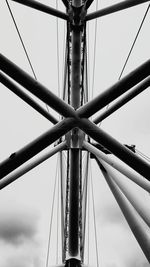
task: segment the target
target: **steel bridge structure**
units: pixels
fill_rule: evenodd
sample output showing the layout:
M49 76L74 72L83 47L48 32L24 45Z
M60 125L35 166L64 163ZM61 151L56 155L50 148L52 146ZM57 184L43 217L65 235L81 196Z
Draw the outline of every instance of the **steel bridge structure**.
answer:
M63 175L61 175L61 214L62 236L62 263L66 266L79 266L84 264L85 232L86 218L87 189L88 177L88 162L92 159L96 161L107 183L144 254L150 264L150 235L148 236L144 229L143 224L147 224L150 228L150 216L144 207L138 203L133 194L123 186L122 181L118 177L118 171L149 193L150 193L150 164L136 155L134 146L123 145L102 129L98 124L132 99L149 87L150 83L150 59L129 73L96 97L89 101L87 86L87 41L86 34L87 30L86 25L88 21L101 17L148 2L148 0L126 0L102 9L92 13L88 13L88 9L92 4L94 0L62 0L66 10L66 13L50 7L33 0L13 0L13 1L56 17L66 21L67 34L66 35L66 50L64 76L64 86L62 99L58 97L43 85L3 55L0 53L0 82L19 97L41 114L53 124L53 127L33 141L29 143L0 163L0 189L4 188L27 172L55 154L59 152L61 160L63 150L67 152L67 161L65 183L65 191L64 186ZM61 116L59 121L47 111L39 105L25 90L35 96L57 112ZM26 162L53 143L55 144L54 148L48 153L25 166L20 167ZM82 158L85 151L86 155L87 166L84 181L82 175ZM117 101L95 118L91 119L92 116L108 105L119 97ZM110 156L111 153L125 163L125 166L121 165ZM24 91L17 84L21 85L25 89ZM129 205L132 204L133 210ZM62 166L59 171L62 172Z

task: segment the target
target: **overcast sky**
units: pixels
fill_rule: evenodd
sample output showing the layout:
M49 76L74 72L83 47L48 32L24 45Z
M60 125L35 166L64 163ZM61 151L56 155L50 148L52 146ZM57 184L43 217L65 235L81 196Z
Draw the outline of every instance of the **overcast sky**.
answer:
M57 156L54 156L0 192L0 267L45 267L48 240L49 226L52 203L52 194L55 180L57 161ZM131 232L119 208L95 162L92 160L91 165L93 181L97 230L98 244L99 266L106 267L147 267L149 264ZM139 6L99 19L97 25L96 60L94 82L94 97L118 80L122 68L148 4L146 3ZM39 81L48 87L54 93L58 94L58 84L56 19L42 13L9 1L11 7ZM25 145L53 126L49 122L2 85L0 87L0 162L12 153ZM102 123L102 128L122 143L135 144L138 149L150 157L150 125L149 121L150 107L149 103L150 93L148 89ZM31 70L11 19L5 0L0 0L0 52L32 75ZM150 18L148 14L139 37L124 73L125 75L148 59L150 54L150 41L149 34ZM89 70L89 87L92 88L93 58L95 22L90 22L88 28L89 48L88 52ZM59 26L60 88L62 89L62 79L65 24L60 19ZM95 241L94 236L92 206L91 202L90 211L90 247L89 264L96 267ZM53 230L50 253L49 265L56 265L56 216L57 198L55 201ZM150 202L149 195L130 183L134 193L144 202L149 212ZM112 0L98 1L99 8L118 2ZM46 4L55 7L56 0L42 0ZM58 1L59 9L64 10L63 5ZM91 9L95 10L95 2ZM58 258L60 264L60 252ZM86 264L87 262L87 251L86 253Z

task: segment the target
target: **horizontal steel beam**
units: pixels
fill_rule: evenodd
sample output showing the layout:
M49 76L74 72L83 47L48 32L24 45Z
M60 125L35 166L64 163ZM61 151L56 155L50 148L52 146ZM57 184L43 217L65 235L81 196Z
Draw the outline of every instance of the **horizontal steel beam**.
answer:
M80 117L86 117L86 118L91 116L114 100L121 95L126 92L134 86L136 85L148 76L150 75L150 60L149 60L144 63L128 74L119 81L113 85L105 91L89 102L77 110L77 115Z
M4 188L22 176L31 170L36 167L43 162L48 159L52 156L58 152L59 152L64 149L65 149L66 145L66 142L62 142L45 154L37 159L34 160L26 166L19 168L19 170L14 171L16 172L11 173L3 179L0 182L0 190Z
M134 6L145 3L145 2L149 2L149 0L125 0L127 1L123 1L113 5L109 6L98 11L92 12L94 13L87 14L86 18L86 22L87 21L97 18L107 15L112 14L112 13L120 11Z
M114 112L120 108L127 103L136 96L142 92L150 86L150 77L147 78L138 85L130 92L128 93L123 97L115 103L109 108L102 113L96 118L92 121L96 124L100 123L102 121Z
M0 163L0 179L1 179L15 169L20 166L27 161L40 152L51 144L57 140L65 134L70 130L76 126L76 120L72 118L68 118L56 124L53 128L52 128L24 147L11 155L9 158Z
M24 87L26 89L41 100L52 108L59 113L65 117L76 116L74 109L62 100L59 98L44 86L40 83L37 81L27 73L20 68L15 64L1 54L0 55L0 69L9 76Z
M54 124L57 124L58 122L56 118L54 117L49 113L40 105L27 94L20 89L22 88L20 88L14 83L6 76L2 73L0 73L0 82L15 94L18 96L24 101L37 111L43 116L47 119Z
M54 16L65 20L68 20L68 15L58 10L43 4L34 0L13 0L11 1L16 2L21 4L35 9L43 12Z
M114 158L110 157L104 153L102 152L94 146L87 142L83 141L83 147L88 151L93 154L100 159L103 165L104 165L104 162L107 163L107 170L111 168L112 170L112 168L118 171L122 174L124 175L122 176L131 180L131 181L135 183L139 186L145 190L149 193L150 193L150 182L143 177L139 174L130 168L125 164L120 164L120 162L115 160Z
M150 238L148 232L149 229L133 207L131 206L129 202L124 195L120 190L116 184L112 179L105 169L101 169L107 183L117 202L131 230L140 246L148 261L150 264L150 252L149 254L150 248ZM100 167L101 168L100 164L101 163L97 162Z
M142 160L138 157L131 151L112 137L105 132L87 119L80 119L79 123L79 127L87 134L96 141L101 144L105 147L121 160L140 174L144 176L146 179L150 181L150 165L146 162Z

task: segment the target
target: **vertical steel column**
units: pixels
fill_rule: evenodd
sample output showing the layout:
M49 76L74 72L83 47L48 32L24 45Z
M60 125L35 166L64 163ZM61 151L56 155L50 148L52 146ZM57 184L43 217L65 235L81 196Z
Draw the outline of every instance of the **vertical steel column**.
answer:
M77 257L79 252L79 179L80 173L79 169L80 159L79 149L71 149L70 158L70 190L69 209L69 250L69 255L72 257Z
M78 129L76 128L72 130L72 137L70 153L70 186L69 209L69 233L68 237L69 237L68 247L69 257L79 257L79 217L80 213L79 208L79 202L80 194L79 196L80 176L80 153L79 144ZM80 94L81 72L81 36L82 36L81 32L81 28L78 21L75 20L80 16L80 12L81 0L72 0L72 7L74 14L73 24L71 25L72 29L71 43L72 43L71 66L71 103L72 107L76 110L80 105Z
M72 68L71 81L72 79L71 86L71 103L74 108L75 109L79 108L80 104L80 92L81 74L81 32L80 27L76 26L73 26L72 35Z

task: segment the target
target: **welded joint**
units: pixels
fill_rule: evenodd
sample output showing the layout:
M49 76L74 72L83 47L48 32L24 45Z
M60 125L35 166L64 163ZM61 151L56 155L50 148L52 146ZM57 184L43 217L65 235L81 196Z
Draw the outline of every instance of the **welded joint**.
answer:
M83 145L83 142L85 138L85 133L81 130L79 128L75 127L76 128L72 129L73 130L69 132L65 135L66 145L68 149L74 149L72 148L78 149L82 149Z
M76 7L72 5L71 5L68 10L68 14L71 25L71 29L83 30L83 26L85 22L85 19L87 12L84 6L85 5L78 6L80 7Z

